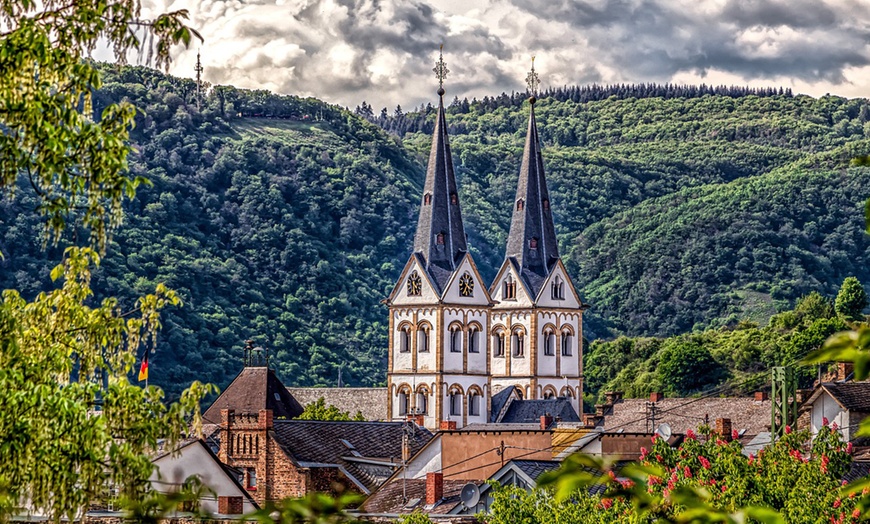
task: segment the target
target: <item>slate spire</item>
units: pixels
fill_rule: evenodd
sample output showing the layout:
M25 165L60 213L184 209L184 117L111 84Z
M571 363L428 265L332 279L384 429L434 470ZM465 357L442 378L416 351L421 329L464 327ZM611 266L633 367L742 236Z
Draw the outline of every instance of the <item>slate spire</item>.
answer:
M414 245L414 251L422 255L428 271L442 291L450 276L455 270L461 258L467 251L466 238L461 216L457 186L449 144L443 99L444 92L443 81L448 71L441 54L434 70L440 85L438 91L439 101L432 143Z
M519 177L510 230L507 243L506 258L513 258L519 267L522 275L534 294L537 294L559 257L554 225L546 182L534 109L536 101L534 94L538 84L538 79L533 66L528 78L530 93L530 114L526 140Z

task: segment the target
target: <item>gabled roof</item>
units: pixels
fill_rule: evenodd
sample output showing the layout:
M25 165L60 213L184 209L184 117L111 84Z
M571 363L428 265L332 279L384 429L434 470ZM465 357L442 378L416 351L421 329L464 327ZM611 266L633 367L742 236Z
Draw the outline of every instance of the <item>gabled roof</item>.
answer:
M522 471L530 480L535 481L544 473L560 468L561 462L559 461L529 460L515 460L517 459L509 461L515 466L517 470ZM496 475L492 475L494 480L498 480Z
M426 176L414 244L414 252L420 253L425 261L425 267L431 278L437 285L439 294L443 292L447 281L457 266L463 254L468 251L466 237L460 211L458 192L449 144L443 100L443 90L439 90L439 104ZM438 244L439 235L443 235L443 242Z
M275 439L285 452L303 467L327 467L338 468L366 493L377 487L389 477L401 461L403 432L404 427L412 428L410 439L411 456L416 453L432 438L433 434L424 428L399 422L378 422L275 420L274 425Z
M491 409L490 422L496 422L500 417L503 411L506 407L511 398L515 396L518 397L516 393L516 386L510 386L491 396Z
M520 270L520 275L530 289L533 296L537 296L543 283L559 256L551 205L546 183L542 157L534 110L534 102L530 100L530 114L526 141L518 181L516 197L513 203L513 214L507 243L506 258L515 258Z
M827 382L821 384L811 396L805 404L814 402L823 391L827 392L843 409L852 411L865 412L870 412L870 382L848 382L844 383L836 382Z
M426 487L426 478L403 479L395 479L386 484L365 501L361 507L365 513L380 514L407 514L416 511L422 511L427 514L447 514L461 503L460 494L462 489L469 481L459 480L443 479L442 499L432 508L425 507ZM403 496L407 498L407 502L403 502Z
M757 401L752 397L716 397L714 398L666 398L656 403L656 426L667 422L674 434L684 434L690 429L697 431L699 426L706 423L712 426L718 418L730 418L732 428L747 435L757 435L762 432L769 431L771 408L771 400ZM605 414L603 426L604 431L651 432L656 428L648 428L647 397L638 399L625 399L614 403L609 414Z
M286 388L271 369L264 367L245 367L204 413L203 417L206 423L213 424L221 424L221 409L231 409L238 413L257 413L261 410L267 409L272 410L275 419L285 418L290 419L298 416L302 413L304 408L288 392Z
M581 420L568 399L566 398L554 398L552 399L522 400L512 400L503 416L495 422L512 424L515 423L540 423L541 416L551 415L555 421L557 418L564 422L580 422Z

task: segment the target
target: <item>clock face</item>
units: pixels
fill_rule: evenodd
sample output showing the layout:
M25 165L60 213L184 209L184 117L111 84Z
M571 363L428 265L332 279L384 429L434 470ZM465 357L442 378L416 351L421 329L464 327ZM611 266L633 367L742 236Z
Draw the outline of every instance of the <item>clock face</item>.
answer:
M409 296L419 296L421 292L422 283L421 278L415 270L409 277L407 281L407 292Z
M468 297L473 296L474 282L470 274L466 273L459 279L459 287L460 295L464 297Z

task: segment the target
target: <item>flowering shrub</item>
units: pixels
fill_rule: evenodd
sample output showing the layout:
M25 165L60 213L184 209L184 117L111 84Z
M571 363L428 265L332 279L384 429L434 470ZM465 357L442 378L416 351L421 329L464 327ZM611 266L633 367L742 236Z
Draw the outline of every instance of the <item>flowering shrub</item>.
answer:
M746 454L737 440L726 441L706 429L699 436L689 431L680 447L673 448L660 438L654 438L649 449L642 449L640 462L613 472L612 465L599 458L577 455L568 458L559 470L541 477L538 484L544 487L528 493L518 488L503 488L495 490L490 514L481 518L488 524L516 522L591 523L701 522L755 522L801 524L842 524L858 522L867 501L868 489L854 493L842 488L841 477L849 470L851 446L843 443L837 431L826 425L811 443L809 432L789 430L785 436L756 455Z

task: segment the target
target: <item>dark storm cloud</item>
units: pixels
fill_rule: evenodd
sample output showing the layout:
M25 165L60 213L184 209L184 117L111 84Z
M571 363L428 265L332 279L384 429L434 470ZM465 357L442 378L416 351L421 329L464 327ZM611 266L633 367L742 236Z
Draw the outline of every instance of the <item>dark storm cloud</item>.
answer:
M680 72L706 73L715 70L736 74L748 79L762 79L783 76L809 81L826 80L836 83L845 81L844 71L847 67L868 65L867 31L850 21L857 14L867 15L868 6L854 3L855 12L845 13L824 2L809 0L778 1L764 0L730 0L722 6L701 2L693 10L667 0L620 0L609 2L566 1L553 3L546 0L511 0L515 7L553 22L561 21L586 39L589 47L589 55L599 62L624 71L624 76L634 81L665 80Z

